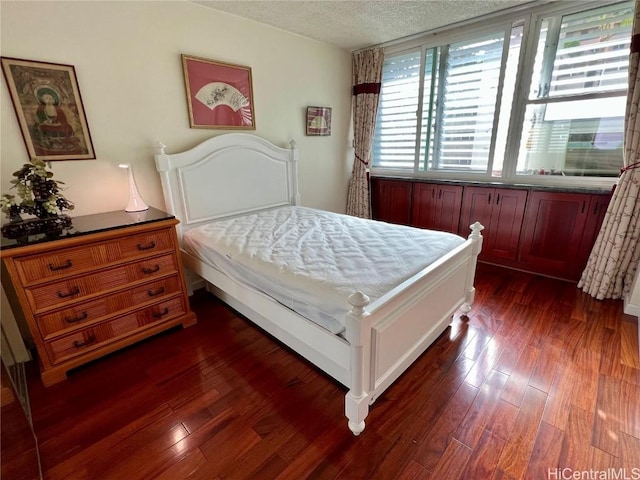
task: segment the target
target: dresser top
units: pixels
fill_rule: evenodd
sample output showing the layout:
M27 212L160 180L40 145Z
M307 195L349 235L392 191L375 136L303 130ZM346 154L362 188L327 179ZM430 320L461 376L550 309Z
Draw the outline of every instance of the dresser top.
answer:
M61 233L53 237L44 233L16 239L9 239L2 236L0 240L0 249L4 250L14 248L43 243L91 234L133 226L157 222L174 218L174 216L163 211L151 207L147 210L139 212L126 212L123 210L73 217L71 219L72 223L70 227L63 229Z

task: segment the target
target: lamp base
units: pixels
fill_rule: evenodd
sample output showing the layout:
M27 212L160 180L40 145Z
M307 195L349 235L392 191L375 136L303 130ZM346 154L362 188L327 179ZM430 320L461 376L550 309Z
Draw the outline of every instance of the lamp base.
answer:
M138 202L133 204L130 202L125 209L125 212L138 212L148 210L149 208L143 201L141 206Z

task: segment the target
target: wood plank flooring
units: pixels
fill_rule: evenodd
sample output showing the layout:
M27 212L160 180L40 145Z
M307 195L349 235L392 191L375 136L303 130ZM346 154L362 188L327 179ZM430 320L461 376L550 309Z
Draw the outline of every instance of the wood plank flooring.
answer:
M456 314L444 335L372 406L364 433L355 438L348 429L343 413L345 389L209 295L199 291L191 300L199 324L165 333L72 372L66 382L44 389L32 365L29 373L32 410L46 479L386 479L551 479L577 471L640 472L640 368L636 318L623 314L620 301L597 301L579 291L573 284L481 264L478 270L476 303L467 320Z

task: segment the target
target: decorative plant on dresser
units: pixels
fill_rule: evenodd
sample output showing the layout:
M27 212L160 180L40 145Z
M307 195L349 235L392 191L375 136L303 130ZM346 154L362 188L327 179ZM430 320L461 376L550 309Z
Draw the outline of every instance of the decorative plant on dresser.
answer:
M24 164L21 169L13 173L12 188L16 189L20 201L16 201L16 195L8 194L3 194L0 200L0 208L7 217L10 223L2 227L2 234L9 238L18 238L39 233L52 233L70 226L72 221L69 216L61 214L66 210L73 210L75 206L60 193L61 189L59 185L64 182L53 180L53 172L46 169L46 163L38 158L33 158L30 163ZM25 220L21 217L25 214L35 216L35 218Z
M189 326L196 322L195 316L190 310L175 227L179 221L173 216L153 208L143 212L129 213L121 211L74 217L71 225L53 240L43 234L15 239L1 238L2 282L16 316L25 319L37 350L43 383L48 386L65 379L69 370L155 334L178 325Z

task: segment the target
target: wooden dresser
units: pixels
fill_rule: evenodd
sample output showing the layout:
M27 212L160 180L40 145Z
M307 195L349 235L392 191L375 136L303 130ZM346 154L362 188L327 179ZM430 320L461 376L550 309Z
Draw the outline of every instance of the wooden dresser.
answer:
M73 226L55 239L30 237L19 242L2 238L2 282L14 309L23 314L38 353L43 383L48 386L65 379L69 370L176 325L189 326L196 322L195 315L190 311L175 228L178 221L169 214L151 208L146 211L134 213L119 211L73 218Z

